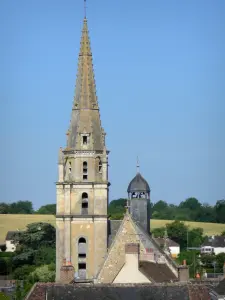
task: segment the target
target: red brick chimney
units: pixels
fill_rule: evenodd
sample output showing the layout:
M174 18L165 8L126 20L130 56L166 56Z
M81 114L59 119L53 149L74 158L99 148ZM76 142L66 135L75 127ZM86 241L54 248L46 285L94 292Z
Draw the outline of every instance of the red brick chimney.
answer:
M63 261L63 263L60 269L60 282L65 283L71 283L71 282L74 278L75 270L70 261L67 262L65 258Z

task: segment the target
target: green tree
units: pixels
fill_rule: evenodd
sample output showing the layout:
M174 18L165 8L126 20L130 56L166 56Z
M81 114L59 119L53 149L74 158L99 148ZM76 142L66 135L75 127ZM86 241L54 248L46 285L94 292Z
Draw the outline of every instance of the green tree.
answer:
M183 249L187 247L187 235L188 227L182 222L178 221L174 221L174 222L166 224L168 237L179 244L182 250Z
M108 212L110 219L122 219L124 215L125 211L125 207L127 203L127 199L121 198L120 199L111 201L108 208Z
M201 204L196 198L192 197L189 198L184 201L180 203L179 207L181 208L185 208L189 209L193 211L200 210L201 208Z
M47 204L49 205L42 206L34 213L38 214L51 214L56 215L56 204Z
M1 257L0 258L0 275L7 275L9 272L7 265L7 263L5 259Z
M156 228L152 230L152 235L153 233L154 237L158 238L159 237L164 237L165 233L165 227L158 227L160 228Z
M169 208L167 203L165 201L161 200L160 200L154 204L152 208L152 218L155 219L168 219L169 215L170 216L169 212Z
M204 267L208 268L212 268L212 264L214 260L215 261L216 260L216 256L212 254L203 254L205 255L201 255L201 261Z
M19 202L15 202L9 205L9 212L7 213L14 214L32 214L33 212L33 205L31 201L17 201Z
M178 256L177 261L179 264L183 264L183 261L186 260L186 263L189 267L189 273L191 278L195 277L196 273L197 272L201 272L201 263L200 258L199 251L181 251L179 255Z
M223 267L225 263L225 253L220 253L218 254L217 254L215 259L217 263L217 267L221 270L222 273L223 271Z
M221 236L225 236L225 230L221 232Z
M2 292L0 292L0 300L11 300L11 297L6 295Z
M2 203L4 202L0 203L0 214L8 214L9 212L9 205L6 203Z
M26 296L30 290L33 285L33 282L32 282L25 280L24 279L22 284L21 281L17 281L16 284L16 289L14 293L14 298L12 299L20 300L24 300Z
M45 265L46 264L48 265L52 263L55 263L56 251L55 246L54 248L49 246L47 247L40 247L36 252L34 256L34 264L37 266Z
M31 264L29 265L35 264L35 258L37 258L39 253L44 252L43 248L51 248L55 249L55 228L51 225L47 223L34 223L27 225L27 230L23 232L19 232L14 235L14 240L18 245L15 252L15 256L13 259L13 264L14 268L21 266L25 264ZM48 259L49 256L45 257ZM47 255L46 253L45 251L45 255Z
M225 223L225 200L220 200L216 202L215 209L217 218L217 222L221 223Z
M194 228L188 231L188 246L191 247L200 247L204 240L203 231L203 229L201 228Z
M51 268L50 269L48 265L43 265L35 269L36 270L29 275L32 276L35 278L35 281L46 282L54 282L55 278L55 271L52 271Z
M33 265L23 265L23 266L16 268L14 272L13 273L13 278L17 280L23 280L28 277L30 273L32 273L35 269L36 267Z
M204 203L201 208L198 212L196 216L196 221L205 222L216 222L216 213L214 207L209 205L210 204Z
M198 215L201 210L201 204L196 198L192 197L191 197L187 199L186 200L181 202L178 208L179 212L182 213L180 212L184 211L186 215L186 220L191 220L196 219Z

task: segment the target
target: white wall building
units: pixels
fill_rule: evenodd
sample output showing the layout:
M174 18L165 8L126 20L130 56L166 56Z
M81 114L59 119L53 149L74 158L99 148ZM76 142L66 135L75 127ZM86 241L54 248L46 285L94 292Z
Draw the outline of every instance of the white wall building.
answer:
M225 236L210 236L212 237L208 237L201 246L201 253L204 254L210 254L214 253L216 255L220 253L225 253Z
M174 241L168 238L164 239L166 238L154 238L156 242L160 245L160 247L164 248L166 246L167 250L168 248L171 256L171 257L176 258L177 258L180 253L180 245Z
M17 232L15 231L8 231L5 239L6 248L6 252L14 252L16 250L16 246L13 239L13 235Z

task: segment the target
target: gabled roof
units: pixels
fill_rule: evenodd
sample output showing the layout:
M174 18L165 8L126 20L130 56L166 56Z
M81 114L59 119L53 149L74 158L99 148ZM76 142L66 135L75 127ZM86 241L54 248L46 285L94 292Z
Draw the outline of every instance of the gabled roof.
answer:
M177 264L170 258L166 255L160 247L147 232L144 231L138 224L134 222L130 214L127 211L124 218L120 224L119 229L116 229L117 231L114 238L111 243L108 253L104 262L97 276L97 282L106 283L112 283L122 268L125 263L125 245L128 243L138 243L140 246L140 254L146 255L147 250L150 250L154 252L156 256L163 258L164 264L164 270L168 268L173 270L174 272L172 277L170 274L173 273L166 270L165 272L168 276L168 281L174 280L174 278L178 275L174 275L177 274ZM161 270L158 267L153 269L157 272Z
M214 236L210 237L207 237L201 246L201 247L206 246L210 246L215 248L218 247L225 247L225 236Z

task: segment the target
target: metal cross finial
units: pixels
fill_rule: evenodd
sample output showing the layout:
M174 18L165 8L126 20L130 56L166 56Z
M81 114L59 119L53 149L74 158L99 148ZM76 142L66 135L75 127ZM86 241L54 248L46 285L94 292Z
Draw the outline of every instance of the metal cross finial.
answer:
M136 167L137 169L137 173L139 173L139 169L140 167L139 163L139 159L137 155L137 163Z
M86 0L84 0L84 17L86 20Z

